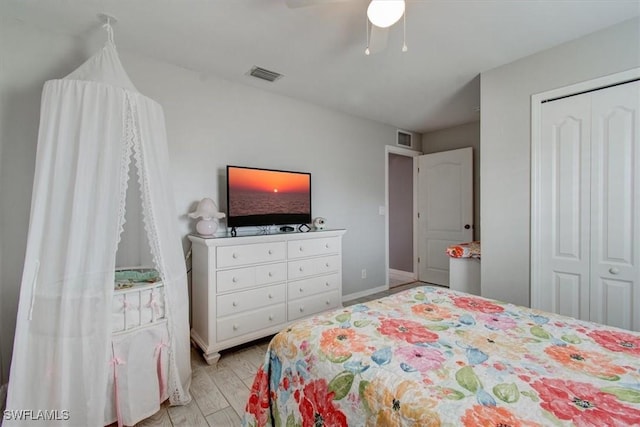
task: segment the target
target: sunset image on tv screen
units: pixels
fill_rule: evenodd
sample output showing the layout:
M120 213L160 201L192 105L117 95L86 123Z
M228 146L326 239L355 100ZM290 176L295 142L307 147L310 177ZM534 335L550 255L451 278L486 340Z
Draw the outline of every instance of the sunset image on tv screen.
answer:
M310 175L302 173L229 167L228 172L229 190L229 214L233 216L243 216L273 214L310 214Z

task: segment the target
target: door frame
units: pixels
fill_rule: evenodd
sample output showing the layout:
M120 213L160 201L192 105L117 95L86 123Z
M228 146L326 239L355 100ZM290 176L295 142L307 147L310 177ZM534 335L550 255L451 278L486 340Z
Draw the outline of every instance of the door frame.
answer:
M541 214L540 198L541 192L541 185L540 162L542 141L541 136L541 126L542 106L544 102L559 98L575 95L604 88L613 85L625 83L640 78L640 68L635 68L621 72L616 73L567 86L535 94L531 98L531 201L530 246L530 295L531 307L535 308L540 306L540 289L537 285L540 279L539 269L542 249L538 244L542 231L540 226Z
M417 250L417 198L418 194L417 183L417 156L422 155L422 152L396 146L386 145L385 148L385 203L384 207L385 225L385 287L389 290L389 233L390 229L389 222L389 162L390 154L394 154L413 158L413 240L412 244L413 248L413 280L417 280L418 274L417 267Z

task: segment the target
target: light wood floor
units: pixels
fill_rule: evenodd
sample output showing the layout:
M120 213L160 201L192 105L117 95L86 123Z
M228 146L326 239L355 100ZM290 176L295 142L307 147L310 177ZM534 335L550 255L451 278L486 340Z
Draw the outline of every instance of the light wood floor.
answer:
M267 337L243 346L221 352L221 357L216 367L207 365L198 350L192 347L191 352L192 380L190 391L193 399L189 405L169 407L166 402L157 413L135 425L138 426L189 427L238 427L241 423L241 417L244 412L244 406L248 397L255 373L262 363L271 337ZM425 283L415 282L391 288L393 289L342 303L345 306L368 301L423 284Z

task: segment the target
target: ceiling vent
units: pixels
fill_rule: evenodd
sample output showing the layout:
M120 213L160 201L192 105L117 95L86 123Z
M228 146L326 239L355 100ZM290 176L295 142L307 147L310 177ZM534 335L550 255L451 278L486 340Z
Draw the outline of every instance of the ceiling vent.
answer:
M271 82L279 79L284 76L279 73L262 68L257 66L253 66L249 72L249 75L257 78Z

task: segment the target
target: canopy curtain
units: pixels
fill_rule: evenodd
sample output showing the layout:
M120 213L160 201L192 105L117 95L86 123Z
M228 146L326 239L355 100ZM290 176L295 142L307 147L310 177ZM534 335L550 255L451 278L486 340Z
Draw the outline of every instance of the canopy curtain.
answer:
M169 360L168 393L172 405L189 403L190 371L187 282L169 171L168 153L163 112L159 104L138 93L123 69L113 44L110 40L100 52L67 77L46 82L42 94L40 123L27 246L22 281L7 400L7 410L59 411L59 420L48 420L47 425L103 426L108 378L112 371L111 318L116 253L124 223L129 167L136 166L140 189L143 217L154 264L164 283L169 336L168 350ZM5 420L3 425L43 425L41 420Z

